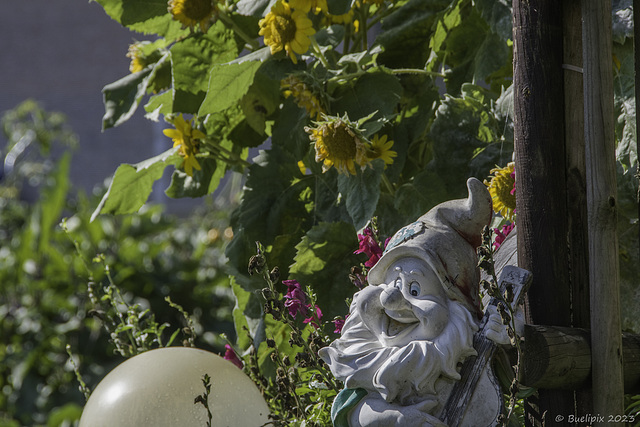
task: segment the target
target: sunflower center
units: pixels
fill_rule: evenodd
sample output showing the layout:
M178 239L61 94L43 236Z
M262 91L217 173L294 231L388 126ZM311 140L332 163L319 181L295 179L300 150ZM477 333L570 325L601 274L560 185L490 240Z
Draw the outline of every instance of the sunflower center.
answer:
M514 194L511 194L514 184L514 180L509 173L501 173L493 179L493 184L498 198L507 208L512 209L516 209L516 198Z
M196 21L200 21L207 18L212 11L212 7L211 0L184 0L184 15L190 19Z
M344 160L354 159L356 155L356 142L353 135L348 132L344 124L338 124L337 126L328 128L327 133L323 137L323 141L330 156L335 159Z
M290 17L278 15L274 17L273 26L273 34L274 38L279 38L278 42L282 44L293 41L295 39L296 29L296 25L294 20Z

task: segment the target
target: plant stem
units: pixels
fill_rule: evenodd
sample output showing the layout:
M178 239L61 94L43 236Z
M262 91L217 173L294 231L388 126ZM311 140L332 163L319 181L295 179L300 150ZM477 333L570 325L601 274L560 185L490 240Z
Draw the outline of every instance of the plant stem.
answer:
M218 15L221 20L241 38L250 46L251 50L255 50L259 48L258 42L254 39L250 37L224 12L220 11Z
M385 173L384 173L381 175L383 184L389 193L389 194L393 195L395 194L395 190L392 183L389 180Z
M367 24L368 16L368 12L369 8L368 5L364 5L360 10L360 14L362 38L362 50L368 51L368 37L367 33L368 29L368 22Z
M251 164L237 155L224 147L217 142L209 139L205 140L207 141L213 149L217 150L221 155L223 153L222 160L228 163L234 163L239 164L245 167L249 167Z
M415 69L404 68L400 69L390 69L390 72L395 75L406 74L427 75L437 77L446 77L441 73L435 72L422 69ZM335 76L329 79L328 78L328 83L332 83L359 77L369 72L365 70L358 70L357 72L340 75Z
M310 39L313 50L316 56L327 70L331 69L331 67L329 64L327 59L322 52L321 49L316 40L312 35L309 39Z
M391 71L394 75L403 74L420 74L432 76L437 77L445 77L444 73L435 72L422 69L411 69L403 68L401 69L392 69Z

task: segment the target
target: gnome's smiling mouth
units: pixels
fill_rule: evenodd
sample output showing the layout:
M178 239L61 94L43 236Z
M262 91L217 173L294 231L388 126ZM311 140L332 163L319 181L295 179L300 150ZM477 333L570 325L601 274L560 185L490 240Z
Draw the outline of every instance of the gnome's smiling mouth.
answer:
M383 334L388 338L401 338L410 333L420 324L419 320L415 315L412 310L395 310L385 309L384 312L386 314L381 317Z

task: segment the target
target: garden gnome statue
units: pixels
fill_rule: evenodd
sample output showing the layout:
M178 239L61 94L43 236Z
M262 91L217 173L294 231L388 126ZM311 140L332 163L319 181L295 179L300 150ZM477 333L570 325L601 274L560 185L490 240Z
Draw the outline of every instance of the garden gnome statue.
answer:
M476 249L481 243L483 227L489 225L492 215L491 198L484 184L472 177L467 183L469 198L441 203L414 222L398 231L390 240L383 255L367 276L370 285L355 294L340 338L319 352L336 377L345 383L345 388L336 398L332 411L334 426L441 426L446 425L438 418L455 384L460 378L459 370L463 359L476 354L473 341L481 317ZM474 426L493 425L501 409L501 395L497 392L486 392L487 387L495 390L494 378L486 375L480 379L467 412L473 419L461 423ZM492 318L487 337L502 344L510 342L496 314Z

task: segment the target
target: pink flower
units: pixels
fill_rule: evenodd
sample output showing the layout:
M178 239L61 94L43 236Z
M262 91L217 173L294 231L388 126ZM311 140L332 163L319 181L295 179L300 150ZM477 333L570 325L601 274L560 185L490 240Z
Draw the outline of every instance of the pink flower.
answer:
M364 229L364 235L358 234L359 244L359 249L354 252L354 254L364 253L370 258L365 264L366 267L373 267L381 257L383 252L382 250L374 238L373 232L369 226Z
M366 285L367 284L367 280L366 275L363 274L362 270L358 267L354 266L351 270L351 273L349 274L349 278L352 283L359 289L363 289Z
M306 306L311 312L310 316L304 319L303 323L305 323L305 324L309 323L317 329L319 328L319 324L318 323L321 319L323 314L318 306L315 306L315 311L313 308L311 304L310 304Z
M298 313L305 315L307 314L306 300L306 296L300 284L295 280L284 280L282 283L286 285L288 289L287 293L284 295L285 301L284 305L288 310L290 315L295 318Z
M345 321L345 319L337 318L333 320L335 327L334 333L339 334L340 334L344 325Z
M224 359L229 361L241 369L243 368L243 363L229 344L226 344L225 347L226 351L223 357Z
M513 229L516 225L514 223L510 223L502 226L502 230L497 229L499 228L494 228L494 232L496 233L496 237L494 243L495 249L499 248L509 234Z

